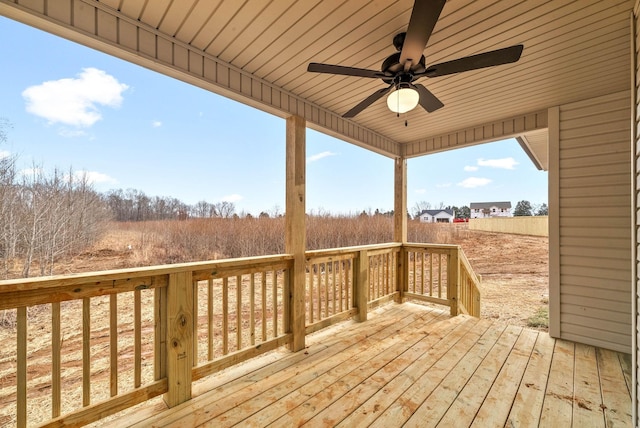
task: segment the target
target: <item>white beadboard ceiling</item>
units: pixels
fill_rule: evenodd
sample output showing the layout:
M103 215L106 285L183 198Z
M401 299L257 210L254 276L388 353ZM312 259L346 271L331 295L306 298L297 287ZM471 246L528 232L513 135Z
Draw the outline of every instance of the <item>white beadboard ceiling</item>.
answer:
M340 116L374 91L386 86L381 80L310 73L305 70L310 61L378 70L384 58L395 52L392 41L394 35L406 30L414 0L383 1L363 0L0 0L0 14L22 21L284 117L294 113L305 117L309 126L386 155L408 157L513 136L525 136L520 140L546 169L546 112L549 107L630 89L630 16L634 0L448 0L425 50L427 65L517 44L524 44L523 56L517 63L420 81L446 105L432 114L417 108L399 118L387 109L384 97L349 121Z

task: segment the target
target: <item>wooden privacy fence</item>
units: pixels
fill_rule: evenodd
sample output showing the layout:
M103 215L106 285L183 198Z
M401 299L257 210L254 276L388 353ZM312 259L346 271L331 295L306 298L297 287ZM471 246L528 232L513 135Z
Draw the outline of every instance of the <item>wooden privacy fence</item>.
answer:
M192 382L220 370L292 342L294 334L307 334L353 316L364 322L369 308L391 300L417 299L450 306L452 315L462 311L479 317L478 279L458 246L383 244L306 252L305 321L304 332L292 332L292 254L172 265L0 282L0 311L16 318L16 328L0 328L0 337L4 346L0 353L0 425L26 426L39 423L46 426L79 425L89 423L160 395L170 407L190 399ZM31 355L50 355L50 367L36 367L28 362Z

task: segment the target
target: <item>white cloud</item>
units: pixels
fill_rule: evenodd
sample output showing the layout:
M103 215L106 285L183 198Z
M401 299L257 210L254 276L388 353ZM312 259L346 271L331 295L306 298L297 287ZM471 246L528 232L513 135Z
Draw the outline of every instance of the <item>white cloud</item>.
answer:
M91 184L102 184L106 183L109 184L113 184L117 183L117 180L103 173L98 172L94 171L77 171L73 173L74 179L79 180L86 178L87 182Z
M471 172L477 171L479 168L476 166L465 166L464 169L464 171Z
M223 196L221 200L224 202L230 202L232 203L237 202L245 198L242 196L238 194L231 194L229 195Z
M158 120L154 120L153 122L152 120L152 126L155 128L161 127L163 123L162 122Z
M470 177L457 184L460 186L466 188L472 188L481 187L486 185L492 182L492 180L487 178Z
M488 159L486 160L481 158L476 162L480 166L485 166L493 168L508 169L512 170L516 168L514 167L519 164L513 157L507 157L509 158L493 159Z
M68 138L80 137L84 137L88 136L87 132L83 131L84 130L65 128L61 128L58 132L59 135Z
M117 79L103 71L95 68L86 68L74 78L66 78L43 82L42 84L29 87L21 93L26 101L26 108L28 112L46 119L51 123L59 123L79 127L90 127L102 118L99 106L105 106L115 108L119 107L123 101L122 94L129 87L125 84L120 83Z
M0 150L0 159L2 159L10 157L10 152L8 151Z
M325 151L320 153L307 157L306 162L309 163L317 161L326 157L334 156L338 154L330 151Z

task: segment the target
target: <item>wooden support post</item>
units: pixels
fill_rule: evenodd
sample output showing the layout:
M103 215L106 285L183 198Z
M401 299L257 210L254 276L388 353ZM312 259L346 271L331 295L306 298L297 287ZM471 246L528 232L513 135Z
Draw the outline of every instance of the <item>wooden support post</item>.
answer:
M354 282L354 290L356 306L358 307L358 321L362 322L367 320L368 314L369 284L369 259L368 252L365 250L360 251L354 267L355 267L354 273L356 274L356 278Z
M168 391L164 396L164 400L168 407L173 407L190 399L191 395L193 355L193 325L194 321L193 312L193 284L191 272L169 273L169 283L167 293L167 367Z
M405 244L407 241L407 163L405 157L395 158L394 173L394 242ZM399 253L396 280L398 295L398 302L404 301L404 294L407 289L408 283L408 271L407 254L404 250Z
M290 345L290 349L295 352L305 349L305 313L306 261L305 257L306 245L306 215L305 211L306 197L306 123L304 119L296 116L287 118L286 125L286 206L285 249L287 253L294 256L293 268L289 278L290 318L290 326L293 339Z
M450 251L448 259L447 274L447 295L450 305L450 312L451 316L458 316L458 287L460 280L459 257L460 246Z

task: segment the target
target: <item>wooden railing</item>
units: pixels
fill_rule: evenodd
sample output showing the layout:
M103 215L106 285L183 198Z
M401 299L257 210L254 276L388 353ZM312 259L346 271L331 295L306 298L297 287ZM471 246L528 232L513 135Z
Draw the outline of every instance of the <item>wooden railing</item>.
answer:
M26 426L39 423L47 426L78 425L89 423L160 395L170 407L190 399L192 382L217 371L292 342L291 320L293 255L270 256L192 263L0 282L0 312L16 317L16 329L0 328L0 338L4 346L0 353L0 425ZM479 316L478 280L458 246L383 244L306 252L305 335L353 316L366 321L368 309L390 300L413 298L446 305L472 315ZM51 367L30 366L30 355L50 355ZM15 376L9 374L14 360Z
M473 271L463 251L456 245L440 245L406 244L404 248L406 267L404 297L449 306L451 310L451 314L455 316L460 312L477 317L480 317L480 296L479 287L480 279Z

